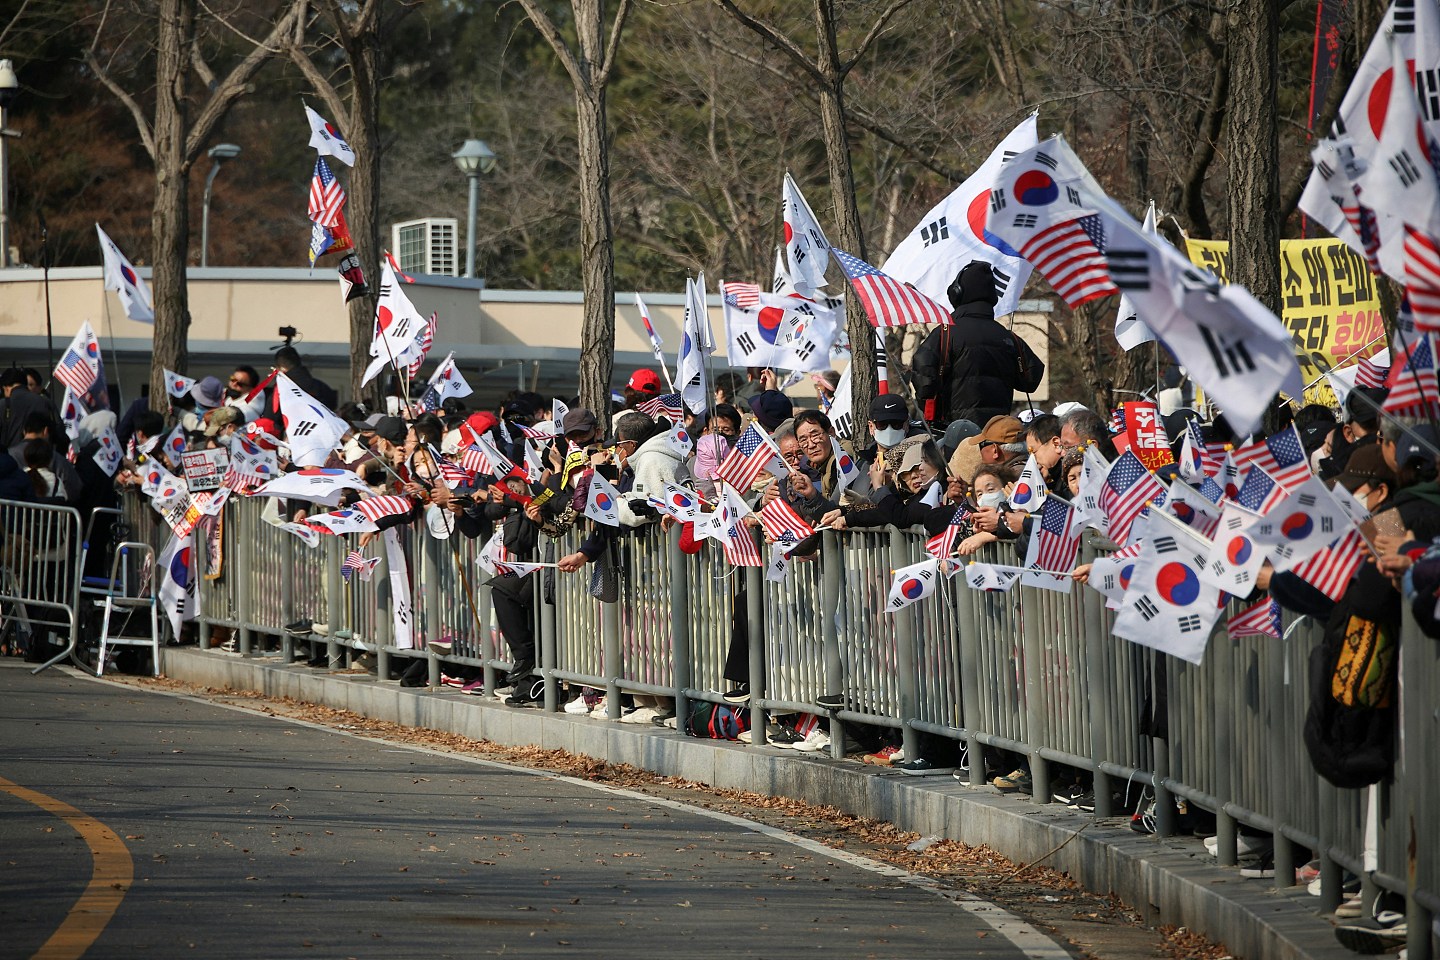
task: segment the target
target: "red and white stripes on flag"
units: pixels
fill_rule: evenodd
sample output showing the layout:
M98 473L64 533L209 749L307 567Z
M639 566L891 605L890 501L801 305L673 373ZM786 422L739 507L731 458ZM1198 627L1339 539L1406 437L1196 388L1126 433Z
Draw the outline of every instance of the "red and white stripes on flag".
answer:
M889 276L857 257L832 247L833 254L842 267L872 324L877 328L899 326L910 324L947 324L951 322L949 311L920 291Z
M682 422L683 416L683 408L680 393L669 393L644 401L637 405L636 409L653 419L657 419L663 416L673 424Z
M722 481L739 491L748 491L761 472L766 470L773 460L779 460L779 452L773 440L753 421L748 425L727 457L714 471L714 479Z
M1020 254L1043 275L1058 295L1073 308L1098 297L1120 293L1111 279L1105 255L1104 224L1099 215L1091 214L1053 225L1028 239L1020 248Z
M813 535L815 531L812 525L806 520L787 502L777 496L757 513L762 526L772 540L779 541L788 534L793 537L796 543Z
M735 566L748 567L762 567L767 565L760 555L752 530L745 523L736 521L731 527L723 544L724 554L728 562Z
M926 541L926 551L929 555L938 559L943 559L951 556L960 533L970 518L970 513L963 507L958 507L943 530Z
M727 282L721 282L721 291L722 297L730 298L734 306L747 309L752 308L759 304L761 291L758 284L741 282Z
M1040 512L1040 523L1034 527L1026 560L1027 568L1060 573L1068 573L1073 569L1080 542L1079 531L1071 535L1072 505L1057 497L1046 498Z
M1327 547L1291 570L1294 575L1314 587L1332 600L1339 601L1364 560L1368 551L1359 532L1352 528L1343 536Z
M1133 452L1127 450L1112 463L1099 495L1099 507L1108 519L1108 535L1120 547L1128 543L1130 527L1151 501L1158 506L1164 503L1167 489L1143 464Z
M1390 367L1378 365L1375 357L1361 359L1357 361L1354 385L1358 387L1371 388L1378 388L1383 386L1390 371ZM1387 351L1385 357L1389 356Z
M1420 334L1411 342L1408 352L1392 364L1386 385L1390 391L1382 406L1383 412L1396 416L1432 416L1440 407L1440 383L1437 379L1436 346L1434 335Z
M83 398L95 384L99 376L100 364L100 350L98 341L88 321L83 321L79 330L67 348L53 374L55 379L62 383L75 395Z
M385 495L364 499L355 504L354 509L372 522L377 522L384 517L408 514L412 509L414 505L412 500L406 496L392 495Z
M310 220L326 228L333 228L337 225L346 197L345 192L324 159L320 157L316 161L310 188L308 214Z
M1226 628L1230 639L1239 639L1247 637L1267 637L1279 640L1281 632L1280 607L1274 600L1267 597L1227 620Z
M1256 441L1244 445L1234 451L1234 462L1242 469L1257 466L1265 470L1275 482L1288 490L1304 483L1313 474L1297 431L1293 423L1289 427L1261 441Z
M417 343L419 354L407 369L407 374L412 380L417 377L425 359L433 344L438 320L438 312L432 312L429 322L419 336Z
M1407 225L1403 247L1406 279L1405 286L1416 329L1423 332L1440 332L1440 248L1434 238L1413 229Z

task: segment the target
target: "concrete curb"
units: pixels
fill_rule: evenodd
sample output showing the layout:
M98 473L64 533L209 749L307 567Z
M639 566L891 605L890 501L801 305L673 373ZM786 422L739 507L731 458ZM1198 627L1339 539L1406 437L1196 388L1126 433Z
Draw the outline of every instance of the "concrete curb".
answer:
M532 709L518 710L448 688L405 688L367 676L328 673L298 665L174 647L165 650L165 673L172 678L213 688L250 691L348 710L379 720L423 727L505 745L556 749L722 787L804 799L861 816L890 821L901 829L992 848L1016 862L1031 862L1073 837L1045 863L1070 875L1089 890L1117 895L1153 923L1187 927L1225 945L1236 956L1261 960L1352 960L1356 955L1337 944L1331 924L1316 912L1317 901L1301 889L1275 890L1267 880L1241 878L1237 870L1221 868L1206 856L1197 840L1136 835L1122 820L1098 821L1059 805L1044 805L960 784L950 777L912 778L880 768L776 749L692 738L651 726L630 726Z

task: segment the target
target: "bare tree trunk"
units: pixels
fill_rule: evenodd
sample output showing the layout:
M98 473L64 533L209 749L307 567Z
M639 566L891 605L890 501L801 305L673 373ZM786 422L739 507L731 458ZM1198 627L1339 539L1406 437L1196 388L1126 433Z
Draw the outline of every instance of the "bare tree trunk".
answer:
M150 408L167 414L170 402L165 388L164 369L185 372L188 365L187 341L189 321L186 269L188 241L188 179L190 166L186 158L187 118L185 92L194 32L194 0L163 0L158 19L156 96L153 130L156 183L152 217L152 293L155 316L150 391Z
M609 408L610 382L612 374L615 332L615 301L614 256L610 206L608 142L607 137L605 91L603 87L590 92L576 91L581 228L582 282L584 301L579 380L581 404L596 412L604 420Z
M373 30L355 35L350 60L352 75L349 118L345 133L356 157L349 179L348 222L355 248L371 290L371 296L359 297L349 303L350 349L350 396L357 401L364 395L359 383L368 364L378 292L381 247L379 218L381 149L378 91L379 31ZM372 400L378 400L385 378L377 379Z
M1228 197L1231 244L1232 281L1245 285L1262 304L1278 314L1280 309L1280 275L1279 262L1280 212L1276 91L1278 52L1279 0L1231 0L1228 18L1229 85L1228 172Z
M1071 329L1071 340L1084 382L1091 392L1086 405L1102 413L1108 411L1112 385L1104 371L1104 365L1101 355L1101 336L1099 330L1099 301L1090 301L1075 308Z

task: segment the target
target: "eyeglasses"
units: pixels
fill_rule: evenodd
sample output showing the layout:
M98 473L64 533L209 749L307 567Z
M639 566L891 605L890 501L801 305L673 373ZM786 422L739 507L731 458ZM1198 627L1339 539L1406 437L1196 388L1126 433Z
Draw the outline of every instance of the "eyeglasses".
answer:
M983 440L979 442L978 446L981 450L989 446L999 446L998 442L994 441L987 440Z

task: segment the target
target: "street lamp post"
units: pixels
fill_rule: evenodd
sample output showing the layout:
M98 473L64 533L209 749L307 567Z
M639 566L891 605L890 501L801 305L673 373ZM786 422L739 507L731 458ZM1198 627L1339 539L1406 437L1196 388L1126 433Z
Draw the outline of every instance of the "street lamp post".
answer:
M452 156L460 170L467 176L469 183L466 246L466 262L465 277L473 278L475 274L475 238L477 214L479 181L480 174L489 174L496 166L496 155L484 141L470 138Z
M223 161L235 158L241 153L241 147L234 144L223 143L213 146L207 153L213 162L206 179L203 196L202 211L202 243L200 267L208 267L208 250L209 220L212 186Z
M8 110L18 94L19 84L11 59L2 59L0 63L0 268L8 268L10 264L10 243L8 189L9 172L8 163L8 138L20 134L7 128Z

